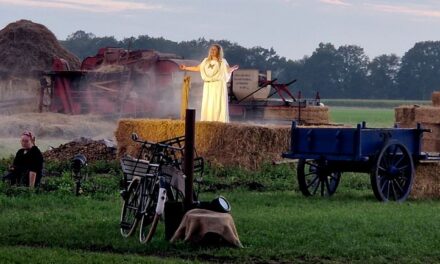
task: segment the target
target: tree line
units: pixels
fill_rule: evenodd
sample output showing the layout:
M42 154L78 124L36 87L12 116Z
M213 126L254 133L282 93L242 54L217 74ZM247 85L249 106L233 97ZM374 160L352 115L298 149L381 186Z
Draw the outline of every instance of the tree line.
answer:
M224 49L228 61L231 65L238 64L242 68L258 69L262 71L272 70L272 76L282 82L298 79L291 89L294 93L300 90L304 96L313 96L319 91L321 98L383 99L396 99L429 100L433 91L440 89L440 41L425 41L417 43L401 57L394 54L381 55L371 59L366 55L362 47L355 45L345 45L337 47L330 43L320 43L313 53L298 60L291 60L278 55L273 48L268 49L261 47L246 48L236 43L226 40L215 41L202 38L196 40L177 42L161 38L155 38L145 35L118 40L113 37L98 37L80 30L68 36L66 40L60 41L62 45L82 59L86 57L95 55L98 49L102 47L122 47L132 49L151 49L167 53L174 53L189 59L201 60L207 53L209 46L213 43L219 43Z

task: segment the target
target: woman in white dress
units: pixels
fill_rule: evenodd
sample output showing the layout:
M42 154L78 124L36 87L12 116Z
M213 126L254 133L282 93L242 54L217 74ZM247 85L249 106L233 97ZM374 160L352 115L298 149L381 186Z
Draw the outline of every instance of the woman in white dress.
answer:
M180 65L180 69L183 70L196 72L200 72L204 82L202 103L201 110L201 121L206 121L229 122L228 99L227 82L229 81L232 72L238 69L238 66L229 67L228 62L224 59L223 50L221 46L217 44L214 44L210 47L208 57L203 60L198 66L191 66Z

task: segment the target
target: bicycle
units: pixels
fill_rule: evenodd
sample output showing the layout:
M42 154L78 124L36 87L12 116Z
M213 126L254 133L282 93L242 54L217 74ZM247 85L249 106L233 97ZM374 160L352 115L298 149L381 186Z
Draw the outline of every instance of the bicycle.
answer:
M127 156L121 159L121 164L124 174L124 189L121 193L124 200L121 212L120 232L123 237L129 237L135 231L140 219L140 228L139 239L141 243L149 242L155 233L156 228L159 221L164 215L165 201L182 202L184 198L184 189L182 187L184 180L184 175L181 168L184 148L182 144L184 137L180 137L156 143L147 141L139 140L136 134L132 134L132 140L142 144L137 159ZM195 172L203 176L204 163L202 158L196 156L195 161ZM194 198L197 199L198 193L194 193Z

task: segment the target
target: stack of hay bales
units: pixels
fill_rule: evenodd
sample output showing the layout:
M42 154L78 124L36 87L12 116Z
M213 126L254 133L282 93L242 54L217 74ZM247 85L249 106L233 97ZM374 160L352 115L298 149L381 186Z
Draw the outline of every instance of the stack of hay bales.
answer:
M240 124L228 124L213 122L196 122L196 147L198 154L215 165L239 167L251 170L259 169L263 164L281 159L281 153L287 151L289 147L290 137L290 127L272 126L260 126ZM140 146L131 140L131 133L136 132L142 139L153 141L160 141L175 137L184 135L184 129L185 125L183 121L175 120L124 119L119 121L118 127L115 135L118 145L118 156L120 157L125 154L136 155Z
M434 92L432 95L432 105L421 106L417 105L406 105L395 108L395 119L399 127L408 128L415 128L418 122L421 124L423 128L431 129L433 133L424 133L422 140L422 151L429 152L440 152L440 92ZM411 196L414 198L440 198L440 164L436 162L423 162L417 165L415 181L412 189Z
M299 119L304 122L308 124L330 124L329 115L329 111L328 107L320 106L308 106L300 109L297 107L288 107L271 106L265 107L264 112L264 119L269 120L292 120Z
M4 114L23 112L35 112L38 110L40 90L39 75L41 71L51 70L53 57L57 57L65 59L69 64L71 69L78 69L81 61L75 56L61 46L53 33L44 26L27 20L21 20L8 25L0 31L0 111Z
M417 126L417 122L421 124L423 128L430 129L432 130L432 133L424 133L422 141L422 151L431 152L440 152L440 93L437 92L433 94L432 100L433 106L406 105L395 108L395 118L396 122L400 127L405 128L414 128Z

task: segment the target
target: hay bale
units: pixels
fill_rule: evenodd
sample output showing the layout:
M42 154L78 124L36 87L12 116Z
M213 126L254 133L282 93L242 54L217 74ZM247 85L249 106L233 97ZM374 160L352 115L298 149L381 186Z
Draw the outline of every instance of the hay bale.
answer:
M424 106L422 107L416 107L414 111L415 111L415 119L414 117L415 122L422 123L436 124L440 124L440 107Z
M280 160L281 153L287 151L289 147L290 137L290 127L270 126L260 126L240 124L228 124L213 122L196 122L196 148L199 154L212 163L218 165L240 167L251 170L255 170L261 167L265 163L275 160ZM117 141L119 158L126 153L134 155L138 152L139 145L133 143L130 137L132 132L136 132L141 138L152 141L159 141L179 136L184 135L184 122L179 120L124 119L119 121L115 136Z
M411 197L416 199L425 198L440 198L440 164L437 162L429 162L425 163L420 163L416 168L416 172L415 179L411 193Z
M414 122L415 118L415 106L413 105L404 105L395 108L395 122L398 123L410 123Z
M57 57L65 59L69 64L71 69L77 69L80 65L80 60L74 55L61 46L54 34L43 25L27 20L20 20L8 25L0 31L0 71L11 72L18 76L31 75L32 71L51 70L53 57Z
M301 114L300 119L306 123L313 124L329 124L329 111L328 107L314 106L308 106L301 109ZM269 107L264 107L264 119L269 120L293 120L299 118L299 111L298 107L290 107L273 106Z
M430 133L423 133L422 144L422 151L427 152L440 152L440 125L438 124L421 123L422 127L427 129L431 129L433 131ZM416 128L417 124L417 123L413 122L415 123L398 123L399 128Z
M440 140L438 139L427 138L423 138L422 141L422 151L425 152L439 152L440 150Z
M440 107L440 91L436 91L432 93L432 105L436 107Z
M429 129L433 132L429 133L427 132L423 134L423 138L432 139L439 139L440 141L440 124L433 124L425 123L421 123L422 127L426 129Z

